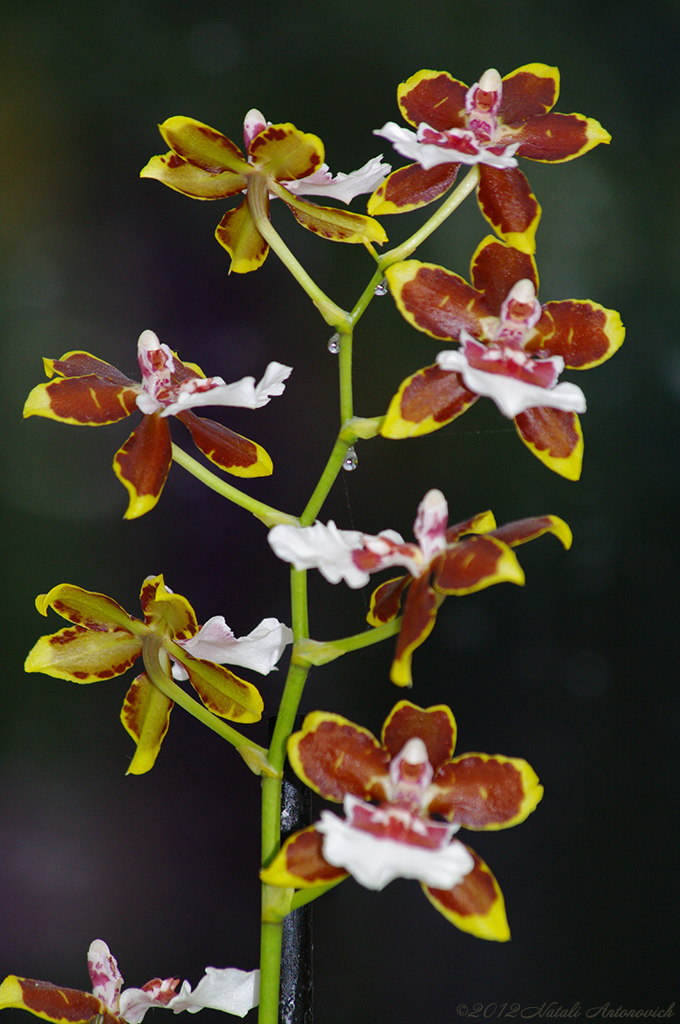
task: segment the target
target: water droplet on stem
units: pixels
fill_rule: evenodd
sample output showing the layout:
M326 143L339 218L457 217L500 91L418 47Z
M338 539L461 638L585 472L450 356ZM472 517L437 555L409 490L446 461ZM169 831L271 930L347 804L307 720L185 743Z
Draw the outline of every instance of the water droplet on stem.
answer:
M340 335L336 331L331 337L328 342L327 346L328 350L331 354L338 354L340 346Z
M347 451L343 464L343 469L349 472L353 471L357 468L358 460L354 447L350 447Z

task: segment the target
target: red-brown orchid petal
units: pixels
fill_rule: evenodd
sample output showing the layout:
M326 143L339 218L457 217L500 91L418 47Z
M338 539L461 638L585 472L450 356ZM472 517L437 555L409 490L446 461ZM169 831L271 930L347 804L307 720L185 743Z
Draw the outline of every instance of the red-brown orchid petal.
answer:
M304 782L326 799L341 802L348 793L363 799L386 800L389 756L369 731L336 714L313 712L305 717L302 730L293 734L288 741L288 756L293 769Z
M121 1024L121 1018L112 1013L105 1004L92 994L59 986L46 982L9 975L0 986L0 1008L17 1008L26 1010L35 1015L56 1024L90 1024L94 1019L100 1024Z
M392 172L370 197L367 208L370 215L376 216L407 212L427 205L442 196L454 183L461 164L441 164L427 170L415 163Z
M353 244L377 243L381 244L387 241L387 236L381 224L370 217L335 208L321 206L299 199L284 188L273 190L284 200L300 224L308 230L322 237L330 240Z
M382 741L389 751L392 757L396 757L411 738L419 738L425 743L429 761L435 771L450 758L455 748L457 729L455 719L450 709L443 705L432 706L424 709L404 700L395 705L384 723L382 733Z
M79 683L90 683L112 678L126 672L142 653L142 642L128 632L114 627L109 631L94 631L78 624L51 635L41 637L30 651L24 666L26 672L41 672L56 678L65 679Z
M230 272L247 273L257 269L262 265L268 254L269 246L256 226L246 200L244 200L238 207L224 215L215 232L216 239L228 252L232 259ZM268 197L264 196L263 202L268 203Z
M498 316L502 304L515 284L524 278L530 280L537 292L539 285L537 268L533 256L498 240L492 236L487 236L479 245L471 260L471 279L475 287L483 294L488 307Z
M163 575L145 579L140 592L140 600L147 625L158 634L162 634L181 641L188 640L198 632L198 625L195 613L189 602L181 595L172 593L165 585Z
M129 504L124 518L136 518L150 511L157 503L167 477L172 458L171 438L167 420L154 413L143 418L141 423L115 455L113 466L114 472L129 492Z
M439 602L437 595L429 583L429 573L412 581L405 604L402 626L397 642L390 673L390 680L398 686L412 686L411 664L413 652L426 640L434 626Z
M561 542L566 549L571 548L572 534L570 529L566 523L558 517L550 515L540 517L533 517L511 522L493 531L493 536L512 547L517 546L539 537L548 532L553 533Z
M151 683L146 673L142 673L133 682L126 696L121 713L121 719L123 726L136 743L137 749L126 774L144 774L152 768L158 755L163 740L168 730L170 713L174 705L172 700Z
M243 173L236 173L232 170L210 171L173 153L153 157L140 173L140 177L158 180L178 192L190 197L204 200L223 199L239 194L247 187L248 177Z
M465 329L476 337L483 332L483 319L495 315L481 294L461 277L437 265L422 263L416 260L409 260L394 265L388 268L385 275L400 312L414 327L439 339L458 341L461 329Z
M301 132L290 123L269 125L254 138L249 148L249 153L252 163L259 172L277 181L291 181L307 177L317 171L324 162L324 147L322 142L317 136Z
M553 471L570 480L578 480L581 473L583 454L583 437L579 419L576 414L545 407L529 409L515 417L515 426L520 437L532 453Z
M266 451L260 446L214 421L198 416L189 410L178 414L177 418L181 420L191 433L194 443L214 464L233 475L244 477L269 476L273 470L272 460Z
M545 114L552 109L559 96L560 76L557 68L538 63L521 66L502 80L502 98L499 110L499 117L505 125L515 125Z
M468 87L445 72L422 70L399 85L397 95L400 108L405 119L415 127L423 121L438 132L453 128L465 128L465 98Z
M377 587L371 596L369 613L366 618L369 624L376 627L394 620L399 613L401 598L405 589L410 583L413 578L409 575L390 580Z
M502 893L494 876L479 856L467 848L475 862L474 868L458 885L447 891L434 889L423 885L423 889L430 902L452 923L462 930L482 938L499 941L507 941L510 937Z
M545 304L542 317L535 326L536 333L525 346L527 352L552 356L557 355L563 358L567 367L579 369L588 369L605 361L619 349L625 337L625 331L618 313L588 300L564 300Z
M166 143L174 153L212 175L216 175L227 170L240 175L251 173L252 170L240 149L230 140L219 132L196 120L180 116L170 118L159 126L159 130Z
M136 397L140 389L138 385L133 388L89 374L76 377L64 377L36 386L27 397L23 412L24 417L38 415L72 425L98 426L120 421L136 410Z
M446 538L447 544L453 544L461 536L467 533L482 534L488 533L496 528L496 521L492 512L486 511L471 518L448 527L446 531Z
M497 169L483 163L480 167L480 177L477 193L480 208L482 213L497 234L512 246L524 252L531 254L535 252L535 234L540 219L541 209L524 175L518 168Z
M324 837L312 826L289 837L271 863L260 874L261 880L268 885L293 888L305 888L329 884L347 877L348 872L343 869L331 866L323 857L322 850Z
M434 777L430 789L433 795L427 807L428 813L441 815L452 822L474 830L496 830L520 823L534 810L542 797L543 791L536 774L527 762L521 759L475 753L468 753L459 756L441 767Z
M381 435L393 439L399 439L424 435L446 425L466 411L479 398L464 385L461 375L456 372L443 370L435 364L417 372L403 381L397 393L392 399L380 430Z
M510 582L522 585L525 579L523 571L515 555L508 546L494 537L487 534L464 537L437 559L434 577L434 588L441 593L462 595L475 592L500 582Z
M582 155L601 143L608 143L612 138L596 120L577 114L563 114L551 112L530 121L513 130L510 139L513 143L520 143L517 155L540 162L566 162Z
M109 363L81 350L75 350L64 354L61 358L56 360L48 359L43 359L46 375L51 378L55 373L64 377L76 377L92 374L97 377L122 386L132 387L139 389L139 385Z
M170 641L166 641L165 648L176 660L180 662L188 674L190 682L207 708L215 714L226 719L243 723L251 723L261 720L264 704L259 691L251 684L241 679L224 667L206 660L193 658L180 647Z

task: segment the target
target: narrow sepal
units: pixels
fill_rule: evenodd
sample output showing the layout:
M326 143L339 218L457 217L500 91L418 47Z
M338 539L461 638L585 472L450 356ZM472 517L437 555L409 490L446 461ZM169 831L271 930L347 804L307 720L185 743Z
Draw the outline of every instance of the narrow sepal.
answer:
M228 170L240 174L248 174L252 170L240 149L229 139L211 127L193 119L181 116L173 116L158 126L164 140L174 153L212 175Z
M124 518L130 519L137 518L147 513L157 504L168 474L172 458L171 438L167 420L155 414L144 416L139 426L130 436L114 457L113 468L116 475L126 488L129 495L129 504Z
M39 595L36 599L36 609L45 617L50 607L64 618L75 624L100 632L122 629L141 637L147 635L147 630L143 623L128 614L117 602L105 595L93 592L68 584L54 586L47 594Z
M288 741L288 757L295 772L308 786L327 799L341 802L348 793L366 800L387 800L386 784L388 773L389 756L369 731L336 714L320 712L313 712L304 719L302 730L293 734Z
M447 544L452 544L461 536L468 533L481 534L486 534L496 529L496 521L492 511L486 511L471 518L448 527L446 531L446 538Z
M598 121L580 114L563 114L551 112L531 120L512 131L511 140L519 143L518 155L539 162L564 162L577 158L600 144L611 142L611 137Z
M439 164L427 170L414 163L391 173L369 199L367 209L370 215L377 216L408 212L425 206L444 195L454 184L461 164Z
M438 562L434 579L434 588L441 593L462 595L475 592L500 582L510 582L521 585L525 582L524 573L516 557L508 545L492 536L486 534L466 537L444 553Z
M264 706L262 698L256 687L238 677L223 666L201 659L192 658L179 645L167 640L164 645L166 649L184 668L189 676L189 680L204 704L211 712L223 718L244 723L252 723L260 720Z
M528 352L551 356L561 356L568 368L587 369L602 363L611 357L621 346L626 335L619 313L588 300L564 300L546 303L543 309L543 315L536 325L537 336L530 339L526 346Z
M104 1003L91 994L41 981L9 975L0 986L0 1008L12 1008L23 1009L45 1020L51 1021L55 1024L90 1024L94 1019L100 1024L121 1024L121 1018L113 1014Z
M412 577L408 575L387 581L376 588L371 597L369 611L367 615L367 622L371 625L377 627L394 620L399 613L403 592L411 581Z
M537 775L528 763L522 759L476 753L467 753L458 756L441 768L432 781L431 790L435 794L428 805L429 814L440 814L450 821L473 830L496 830L513 826L523 821L536 807L543 795L543 788L539 783Z
M239 206L225 214L215 232L216 239L227 251L232 259L230 272L239 273L247 273L257 269L264 263L270 248L256 226L246 199Z
M476 402L478 397L465 386L460 373L444 370L435 364L418 371L403 381L396 395L392 398L380 430L382 436L393 439L401 439L420 436L430 433L451 422Z
M36 415L73 425L98 426L118 422L136 410L136 397L139 391L139 385L134 388L89 374L84 376L64 377L36 386L28 395L23 410L24 418Z
M542 407L529 409L517 416L514 420L518 435L532 453L550 469L567 479L578 480L581 474L583 455L583 437L579 419L575 413L565 412L550 408Z
M462 930L481 938L499 941L507 941L510 937L503 896L497 881L487 866L474 851L468 850L475 862L474 868L458 885L447 891L434 889L423 884L425 894L432 904L443 914L445 918Z
M439 599L429 583L429 573L412 581L405 604L402 626L400 631L390 672L390 680L397 686L412 686L411 662L414 651L427 639L435 624Z
M188 640L198 632L198 624L193 608L186 598L171 591L165 586L163 575L145 579L140 591L140 600L147 625L157 633L169 634L176 640Z
M490 235L484 238L475 251L471 261L471 280L475 287L484 294L484 300L494 315L498 315L503 304L514 285L522 279L530 279L537 293L539 288L539 279L535 258L529 253L502 242Z
M135 754L128 768L127 774L139 775L147 772L153 767L169 725L169 718L174 702L154 686L144 672L133 681L126 696L121 713L122 724L137 745Z
M389 751L392 757L396 757L410 738L418 738L423 741L427 749L428 760L435 771L451 757L456 744L457 728L455 719L450 709L444 705L432 706L424 709L404 700L397 703L387 717L382 730L382 741Z
M512 522L493 530L493 536L512 547L517 546L541 536L547 532L553 533L560 541L567 550L572 546L572 533L567 523L559 517L550 515L539 517L532 517Z
M289 837L272 861L260 874L261 880L266 884L279 887L300 888L308 888L325 885L346 877L349 873L342 868L334 867L324 860L322 852L323 836L312 826Z
M140 173L140 177L158 180L172 189L192 198L207 200L228 198L241 192L247 187L247 174L226 170L211 172L171 152L153 157Z
M465 329L477 337L483 328L482 320L494 314L477 290L459 276L437 265L422 263L416 259L398 263L388 268L385 275L400 312L414 327L439 339L458 341L460 330Z
M84 684L109 679L122 674L130 668L141 654L141 642L126 631L95 632L82 626L74 625L51 635L41 637L29 653L24 666L26 672L40 672L54 677Z
M480 165L480 177L477 193L480 209L483 215L498 235L515 248L530 254L535 253L535 236L541 214L541 208L532 192L525 176L518 168L512 168L499 170L488 165Z
M465 98L468 87L460 81L455 79L448 73L423 69L398 86L397 97L402 114L409 123L416 127L423 122L438 131L465 127Z
M347 243L363 244L372 243L381 244L387 241L387 236L381 224L370 217L330 207L321 206L296 198L286 188L274 189L288 206L300 224L308 230L326 239Z
M241 477L256 477L272 475L273 467L271 457L261 446L212 420L200 417L189 410L178 414L177 418L181 420L190 432L196 445L211 462L233 475Z

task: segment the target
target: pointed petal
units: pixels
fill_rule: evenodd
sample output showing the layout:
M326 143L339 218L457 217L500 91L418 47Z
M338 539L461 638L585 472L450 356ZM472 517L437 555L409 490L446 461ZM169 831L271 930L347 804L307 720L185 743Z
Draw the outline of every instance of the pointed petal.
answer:
M436 594L429 583L429 573L412 581L405 604L403 622L397 642L394 659L391 667L390 678L395 685L404 686L412 686L411 662L413 653L428 637L434 626L439 602Z
M419 163L414 163L395 171L378 187L368 201L368 214L375 216L407 212L427 205L444 195L454 184L460 167L457 163L439 164L426 171Z
M529 409L519 414L514 421L519 436L533 454L552 470L567 479L578 480L581 474L583 454L583 437L579 419L576 413L541 407Z
M323 836L312 826L294 834L287 840L270 864L260 874L261 880L266 884L279 887L304 888L325 885L348 876L348 872L341 868L332 867L324 858L322 852Z
M102 1024L120 1024L120 1018L114 1014L94 995L77 990L57 986L50 983L9 975L0 986L0 1008L16 1008L23 1009L55 1024L88 1024L95 1019Z
M427 808L430 814L440 814L450 821L472 830L495 830L510 827L523 821L536 807L543 795L543 787L539 784L537 775L528 763L522 759L474 753L467 753L457 757L442 767L433 780L429 792L434 794Z
M285 187L273 189L284 201L291 210L299 223L308 230L330 240L348 243L374 243L381 244L387 241L387 235L378 221L366 216L334 208L319 206L297 198Z
M612 137L602 127L598 121L579 114L561 114L552 112L531 120L511 133L512 142L519 143L518 155L540 162L566 162L582 155L602 143L609 143Z
M502 98L499 110L499 116L504 125L512 125L530 120L551 110L559 97L560 79L559 69L540 63L532 63L519 68L502 79Z
M460 374L443 370L436 364L418 371L401 383L398 393L393 397L380 430L382 436L394 439L420 436L431 432L451 422L476 402L478 397L465 386Z
M415 127L423 121L438 131L465 127L465 97L468 87L445 72L422 70L399 85L397 95L400 108L405 119Z
M140 637L147 635L147 630L144 624L130 615L116 602L104 595L66 584L53 587L47 594L39 596L36 600L36 606L41 615L47 615L47 611L50 607L60 615L73 623L97 632L110 632L121 629Z
M512 547L520 545L526 542L537 538L547 532L553 533L561 542L567 551L571 546L572 540L572 533L566 522L556 516L549 515L541 517L534 517L512 522L493 530L493 536Z
M439 339L458 340L461 329L465 329L476 336L483 332L483 319L495 314L478 291L457 275L437 265L422 263L416 260L409 260L394 265L388 268L385 275L400 312L417 329Z
M537 268L533 256L498 240L492 236L487 236L480 244L473 255L471 262L471 279L476 289L483 293L487 305L497 316L500 312L501 306L516 283L524 279L530 280L537 292L539 285Z
M225 136L201 122L182 116L176 116L170 118L158 127L164 140L175 154L202 169L212 176L228 170L240 174L250 174L252 170L240 149Z
M216 239L228 252L232 258L230 272L239 273L247 273L258 269L268 256L269 246L256 226L245 199L237 208L225 214L215 232Z
M224 667L205 660L191 657L177 644L166 640L165 647L169 654L181 664L187 672L189 680L204 704L210 711L222 718L243 723L259 722L263 709L263 700L258 690L251 684L241 679Z
M434 582L435 589L441 593L461 595L475 592L501 582L511 582L522 586L525 580L524 573L516 557L510 548L494 536L486 534L468 536L458 542L452 547L437 561Z
M158 413L148 416L144 416L139 426L118 451L114 459L113 468L116 475L126 488L129 495L129 504L124 517L128 519L138 518L154 508L158 501L168 474L172 458L170 431L166 420L161 418Z
M419 738L425 743L429 761L435 771L450 758L455 748L457 728L455 719L450 709L444 705L432 706L424 709L404 700L397 703L388 716L383 726L382 741L389 751L392 757L396 757L410 738Z
M74 350L64 354L59 360L43 358L46 375L51 378L55 373L64 377L74 377L90 375L124 386L139 388L139 384L129 378L115 367L83 350Z
M189 410L178 414L179 418L189 430L196 445L211 462L233 475L241 477L255 477L272 475L273 467L272 460L266 451L259 445L237 434L221 424L206 418L199 417Z
M568 368L587 369L600 364L612 356L622 345L625 335L625 331L618 313L593 302L585 300L566 300L559 302L549 302L543 308L543 315L535 327L538 336L531 339L526 346L526 351L561 356Z
M133 682L126 696L121 713L122 724L137 745L137 749L126 773L138 775L148 772L153 766L159 752L161 744L168 730L170 713L174 705L172 700L151 683L146 673L142 673Z
M41 637L29 653L24 666L25 672L40 672L54 677L84 684L112 678L121 674L131 667L141 654L141 641L125 631L95 632L78 625L61 630L54 634Z
M510 937L502 893L494 876L484 862L473 851L469 850L475 862L475 867L458 885L447 891L423 886L425 894L432 904L452 923L462 930L481 938L506 942Z
M387 581L376 588L371 597L370 608L367 618L369 624L376 627L394 620L399 613L402 594L412 580L410 574Z
M326 799L340 802L348 794L365 799L386 800L389 756L369 731L336 714L313 712L305 717L302 730L293 734L288 741L288 757L295 772L306 784Z
M467 533L482 534L488 533L496 528L496 522L492 512L486 511L475 516L467 520L448 527L446 534L447 544L453 544L458 538Z
M276 181L290 181L306 177L316 172L324 162L324 147L322 141L315 135L301 132L290 123L270 124L254 138L249 148L249 155L252 163L260 173Z
M501 170L485 165L480 165L480 178L477 193L480 208L483 215L498 235L512 246L524 252L531 254L535 252L535 235L542 210L530 189L528 181L518 168Z
M163 576L146 577L140 592L140 600L147 625L155 632L164 636L170 634L174 640L188 640L198 632L198 625L195 613L190 603L182 596L171 591L165 586Z
M24 418L36 415L73 425L97 426L117 422L136 411L136 398L140 389L138 385L133 388L90 375L75 377L64 377L36 386L27 397L23 412Z
M243 173L236 173L231 170L209 171L171 152L153 157L140 173L140 177L158 180L180 193L190 197L204 200L228 198L241 192L247 187L248 177Z

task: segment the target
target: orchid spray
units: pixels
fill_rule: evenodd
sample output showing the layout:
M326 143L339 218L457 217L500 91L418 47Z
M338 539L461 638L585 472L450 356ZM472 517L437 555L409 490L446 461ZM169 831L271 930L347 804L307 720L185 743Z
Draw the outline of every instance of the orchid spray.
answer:
M85 992L12 974L0 985L0 1007L18 1007L57 1024L137 1024L152 1006L193 1013L205 1006L242 1017L259 1004L259 1024L291 1021L288 994L280 991L284 920L349 876L377 891L398 877L417 880L434 908L456 927L478 938L505 942L510 935L502 892L488 865L459 836L460 829L497 830L520 824L544 796L535 770L521 757L456 752L457 724L448 702L429 707L391 697L380 736L323 706L295 722L308 675L329 662L388 639L393 650L385 684L418 689L418 650L434 630L441 602L502 583L525 584L517 547L550 532L568 549L571 530L557 515L527 509L527 517L500 525L488 510L457 521L439 484L425 445L403 452L426 466L429 484L413 514L413 540L389 527L374 535L324 518L324 504L339 473L356 465L355 444L380 436L402 441L444 428L484 396L513 422L522 443L551 471L575 482L582 472L584 392L561 373L595 367L615 353L625 337L619 314L587 299L540 302L535 238L542 211L517 158L550 163L571 160L610 138L595 119L552 112L559 93L559 72L543 64L528 64L503 77L490 68L470 88L446 72L421 70L398 88L398 106L410 129L390 121L375 133L411 162L394 170L377 155L356 172L330 174L320 138L251 110L245 115L242 145L199 121L176 115L159 126L168 151L151 159L141 174L193 199L228 201L215 233L236 275L259 270L271 252L282 261L326 323L339 372L339 427L326 464L300 515L266 505L190 456L170 437L170 416L187 428L196 447L218 470L245 480L274 473L276 454L193 410L205 405L259 409L271 401L286 402L286 381L306 369L271 361L261 376L231 381L228 352L209 377L144 329L136 346L142 382L134 381L96 354L77 350L44 359L48 382L35 384L24 412L72 425L103 426L141 413L141 418L114 458L113 469L128 493L127 518L163 514L162 492L172 461L267 528L271 555L291 564L290 625L268 617L237 638L219 613L200 626L189 600L171 590L161 575L139 579L142 618L130 614L109 596L49 580L36 603L41 615L58 614L67 625L39 639L27 657L25 669L82 684L118 677L140 662L123 701L121 721L136 747L129 772L143 774L157 764L175 704L230 743L262 781L262 920L260 965L208 968L195 989L178 978L156 979L126 990L116 961L103 939L94 939L87 954L92 990ZM355 415L352 369L353 334L369 304L386 287L408 325L436 340L430 364L393 383L393 398L382 416ZM370 267L367 284L349 312L321 289L274 228L269 206L281 199L301 226L324 239L357 246ZM364 589L372 575L392 570L372 591L366 626L351 636L316 639L308 605L307 572L314 568L331 584ZM445 267L411 257L473 191L494 234L473 242L469 282ZM300 821L281 842L283 769L324 799L343 806L343 815L324 809L318 821ZM268 674L291 648L290 662L279 706L266 708L256 685L231 670ZM434 203L432 214L405 242L384 251L390 218ZM251 741L246 728L266 712L275 722L268 748ZM369 194L366 215L325 203L347 203Z

